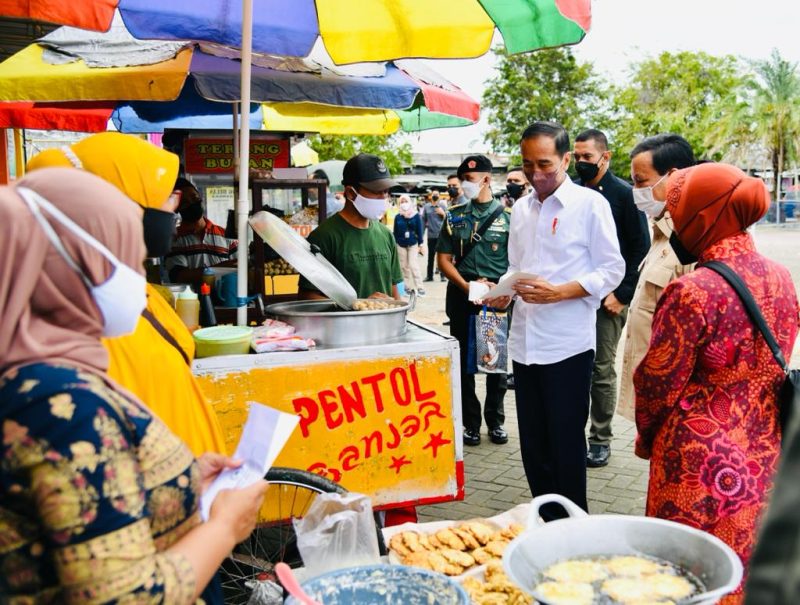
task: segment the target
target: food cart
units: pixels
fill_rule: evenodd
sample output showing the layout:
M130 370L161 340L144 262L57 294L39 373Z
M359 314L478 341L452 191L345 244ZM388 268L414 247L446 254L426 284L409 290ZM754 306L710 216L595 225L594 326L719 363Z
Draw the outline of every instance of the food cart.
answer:
M458 346L457 340L405 319L410 305L395 300L389 309L360 311L337 309L332 301L293 302L298 288L295 281L293 291L264 296L273 309L273 315L296 327L300 335L315 339L317 346L311 350L213 357L195 360L194 371L220 419L229 451L234 451L251 401L260 402L300 417L300 423L274 465L305 470L324 476L347 489L369 495L376 509L463 499L464 489ZM320 217L324 216L324 181L302 180L256 179L253 183L253 208L277 208L285 190L294 192L289 198L299 200L294 214L259 211L250 220L254 232L255 286L265 283L262 235L269 247L345 309L355 301L355 291L333 267L303 239L311 229L290 219L307 209L315 193Z

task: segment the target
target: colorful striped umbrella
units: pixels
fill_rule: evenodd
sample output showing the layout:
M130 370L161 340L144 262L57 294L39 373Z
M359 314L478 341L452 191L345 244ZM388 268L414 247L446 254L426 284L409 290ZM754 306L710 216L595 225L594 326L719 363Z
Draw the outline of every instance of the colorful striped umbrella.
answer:
M478 56L488 51L495 27L501 31L507 51L516 53L580 42L591 25L591 0L258 0L253 4L252 51L298 57L307 56L319 36L333 60L339 64L413 57L438 58L465 58ZM140 39L199 40L242 48L242 2L199 2L195 0L36 0L29 2L0 0L0 15L31 18L100 31L107 31L117 8L131 34Z

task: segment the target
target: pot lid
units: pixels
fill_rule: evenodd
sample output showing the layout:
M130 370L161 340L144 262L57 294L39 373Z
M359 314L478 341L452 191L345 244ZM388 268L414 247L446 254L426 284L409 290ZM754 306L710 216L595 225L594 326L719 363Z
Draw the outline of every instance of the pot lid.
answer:
M357 298L357 293L351 285L337 269L317 250L312 248L311 244L281 219L265 211L260 211L249 218L249 223L256 233L301 274L318 288L323 293L343 308L350 309Z

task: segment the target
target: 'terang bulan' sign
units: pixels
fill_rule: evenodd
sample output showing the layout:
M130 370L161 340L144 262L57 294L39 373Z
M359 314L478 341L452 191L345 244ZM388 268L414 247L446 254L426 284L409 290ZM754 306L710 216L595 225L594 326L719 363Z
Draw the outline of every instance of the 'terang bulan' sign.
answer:
M231 139L217 138L187 138L185 144L185 163L186 171L191 174L230 173L234 170L234 148ZM290 156L288 139L251 139L249 164L251 169L262 170L270 170L289 167L289 160Z

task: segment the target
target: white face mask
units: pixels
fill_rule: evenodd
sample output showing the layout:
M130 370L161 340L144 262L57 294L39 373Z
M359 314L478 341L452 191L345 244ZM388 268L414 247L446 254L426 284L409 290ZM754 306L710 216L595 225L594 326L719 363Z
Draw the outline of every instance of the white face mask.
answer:
M368 198L361 195L357 194L353 202L356 209L361 216L367 219L374 220L380 220L386 212L386 207L387 203L386 199L382 197L377 199L373 198Z
M25 188L17 188L54 247L71 268L76 271L89 290L103 317L103 337L115 337L133 333L147 302L145 277L120 261L102 244L75 223L55 206L35 192ZM103 284L93 285L80 267L68 252L47 218L42 214L42 209L70 231L105 257L114 268L110 277Z
M402 202L399 204L399 208L404 212L408 211L411 207L411 203L409 202Z
M479 183L474 183L468 180L461 180L461 187L467 199L472 200L477 198L482 188Z
M664 201L655 200L653 192L655 187L669 175L665 174L654 185L647 187L633 189L633 199L636 206L639 210L643 212L649 217L655 219L661 216L665 208L666 202Z

